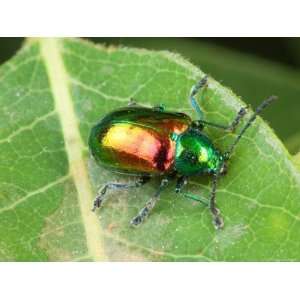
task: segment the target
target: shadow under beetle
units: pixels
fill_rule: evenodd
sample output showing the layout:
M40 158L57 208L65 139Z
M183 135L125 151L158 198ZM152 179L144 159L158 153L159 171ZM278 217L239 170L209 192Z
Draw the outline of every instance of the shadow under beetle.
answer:
M167 185L170 179L177 178L176 193L181 193L184 197L201 202L209 207L215 228L220 230L224 224L219 210L216 206L216 190L219 177L226 174L227 162L231 156L235 147L247 129L253 122L258 114L277 97L272 96L261 103L243 127L227 151L223 154L215 148L212 142L203 132L204 126L210 126L232 132L235 130L246 113L246 107L240 109L232 123L228 125L217 124L204 120L202 111L194 96L207 84L207 75L191 88L189 99L197 114L198 119L193 121L189 116L183 113L165 111L162 106L150 108L144 107L131 102L128 106L112 112L107 115L91 129L89 140L90 151L97 163L115 172L138 176L136 181L129 183L108 183L99 191L94 203L93 211L100 207L108 190L127 189L144 185L154 176L161 176L161 183L154 195L131 221L132 226L140 224L150 213L159 199L161 193ZM212 186L209 200L182 191L190 176L199 176L206 174L212 175Z

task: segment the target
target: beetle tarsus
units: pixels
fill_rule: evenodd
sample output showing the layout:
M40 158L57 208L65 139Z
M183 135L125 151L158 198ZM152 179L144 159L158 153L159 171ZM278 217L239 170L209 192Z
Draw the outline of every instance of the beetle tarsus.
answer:
M218 230L223 228L224 226L224 222L222 216L220 214L220 210L218 208L214 208L214 210L212 210L213 217L213 221L214 227Z
M137 216L132 219L130 223L131 225L135 225L136 226L143 222L145 219L149 214L151 210L154 206L156 201L155 202L151 199L146 205L146 206L141 209Z
M214 227L218 230L223 229L224 225L224 222L222 217L219 216L215 218L213 224L214 222Z
M236 128L239 124L242 118L246 115L248 107L247 105L246 107L242 107L239 111L236 117L233 121L231 125L228 127L228 131L233 132L234 132Z
M142 209L138 215L131 220L130 224L136 226L137 226L143 222L146 217L149 213L149 211L146 207Z
M137 101L136 103L135 99L131 98L130 99L127 105L127 106L131 107L132 106L137 106Z
M141 218L137 217L133 218L130 222L130 224L134 226L138 226L142 221Z
M178 178L177 181L175 191L175 193L180 193L182 189L187 183L187 178L186 176L182 176Z
M92 212L94 212L98 209L96 208L100 208L103 200L102 196L101 198L102 194L101 196L97 196L95 200L94 199L94 204L92 210Z
M192 87L191 94L192 97L196 95L200 89L207 85L208 75L205 75L199 82Z

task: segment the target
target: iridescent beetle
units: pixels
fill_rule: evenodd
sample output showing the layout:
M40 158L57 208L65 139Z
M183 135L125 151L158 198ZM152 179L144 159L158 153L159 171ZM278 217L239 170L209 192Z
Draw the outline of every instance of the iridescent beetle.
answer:
M177 177L176 193L181 193L184 197L201 202L209 207L215 227L219 229L223 227L224 223L219 210L216 206L216 190L219 177L226 174L227 162L231 156L235 147L245 132L250 126L260 112L276 98L274 95L263 101L246 123L228 150L223 154L215 148L212 142L203 132L204 126L211 126L231 132L235 130L239 123L246 113L246 107L241 109L231 124L227 126L213 123L204 120L202 111L195 98L200 89L207 85L207 75L192 87L189 99L198 116L198 120L193 120L187 115L183 113L165 111L162 106L149 108L130 103L127 107L111 112L92 128L89 137L89 147L92 155L97 163L115 172L138 176L137 180L131 183L107 183L98 193L95 199L93 212L102 205L106 192L110 189L125 189L142 186L154 176L161 176L160 186L154 195L131 221L132 226L140 224L150 213L159 199L161 193L170 180ZM198 176L208 174L212 176L212 186L209 201L198 196L183 192L182 189L190 176Z

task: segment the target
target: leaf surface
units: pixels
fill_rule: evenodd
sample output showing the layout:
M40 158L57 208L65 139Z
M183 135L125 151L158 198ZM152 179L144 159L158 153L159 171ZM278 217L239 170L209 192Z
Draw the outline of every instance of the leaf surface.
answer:
M126 104L130 98L136 99L140 104L153 106L164 103L169 110L181 111L194 116L187 99L191 86L205 74L179 56L169 52L124 48L103 48L81 40L63 39L30 40L15 57L0 68L0 260L36 261L41 260L139 260L251 261L300 260L300 232L300 176L288 153L269 127L259 117L243 138L230 162L228 175L221 179L217 194L217 201L225 220L225 229L217 232L213 227L208 209L199 204L184 199L174 193L174 183L167 189L149 219L141 226L135 229L129 227L129 221L153 194L158 184L158 179L140 189L110 194L102 210L95 215L90 211L97 188L109 181L129 182L134 178L115 175L97 166L89 156L86 142L91 126L107 113ZM208 88L198 97L208 120L229 123L243 104L231 91L210 78ZM211 185L207 178L192 178L187 188L188 192L208 197ZM235 135L207 129L208 134L223 152L233 140Z
M300 169L300 151L299 153L293 156L293 160L295 164L299 171Z

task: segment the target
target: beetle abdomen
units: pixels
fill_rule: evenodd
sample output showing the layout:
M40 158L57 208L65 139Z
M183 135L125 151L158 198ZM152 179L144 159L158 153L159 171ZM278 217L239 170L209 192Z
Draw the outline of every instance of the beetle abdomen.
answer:
M113 112L100 121L91 131L89 143L92 154L99 163L113 170L135 174L147 173L154 174L161 174L169 171L174 163L175 147L175 143L171 140L170 135L174 132L178 134L186 130L190 123L190 118L183 114L163 112L151 109L138 107L129 107Z

